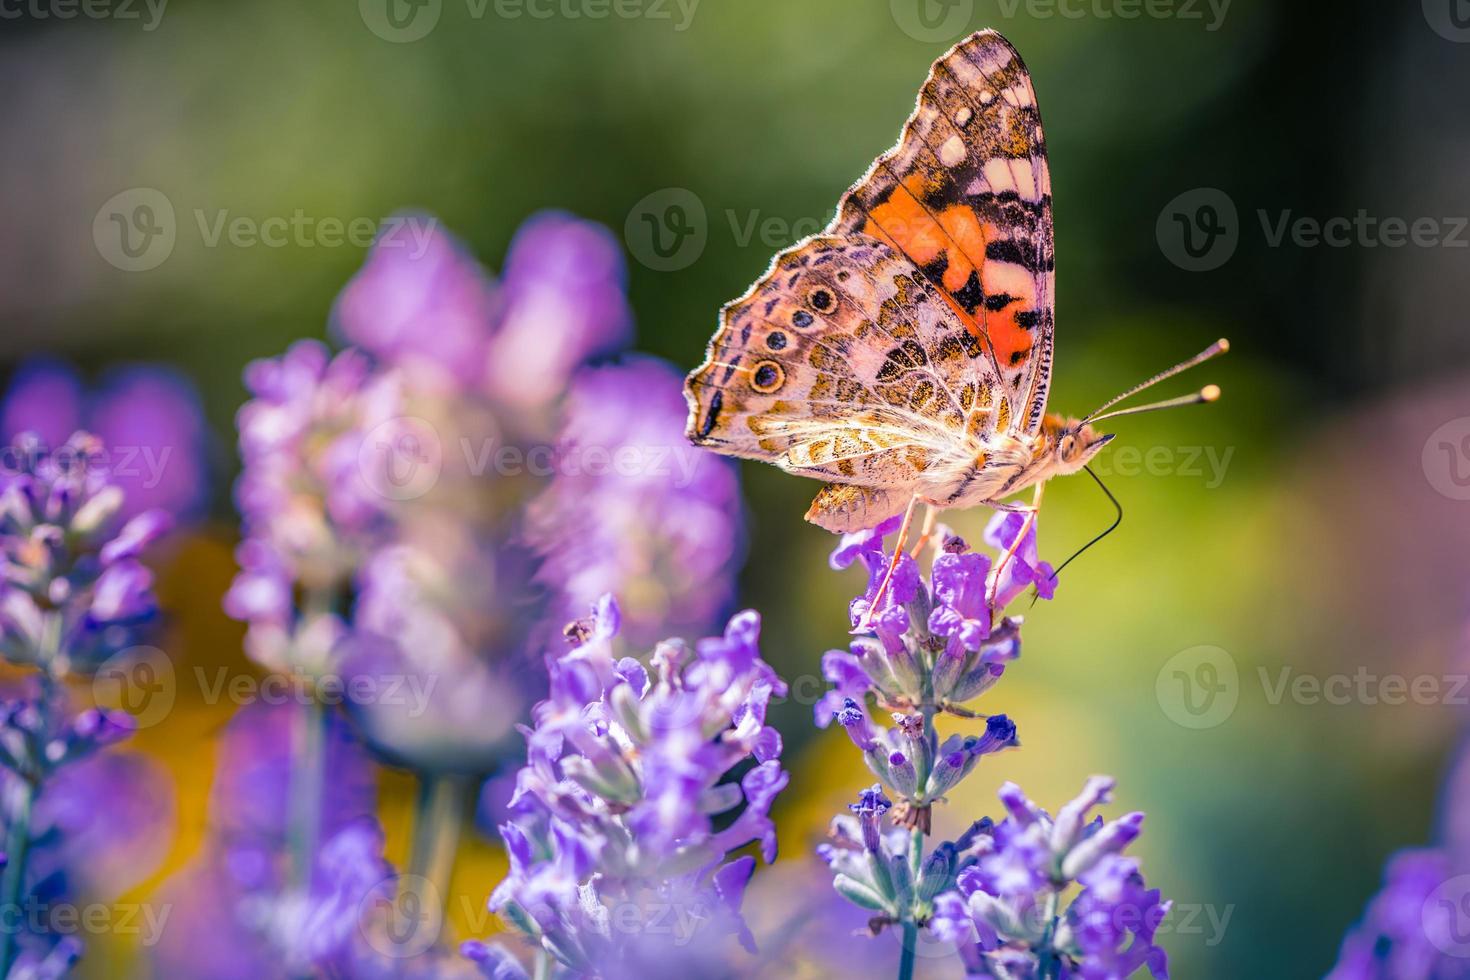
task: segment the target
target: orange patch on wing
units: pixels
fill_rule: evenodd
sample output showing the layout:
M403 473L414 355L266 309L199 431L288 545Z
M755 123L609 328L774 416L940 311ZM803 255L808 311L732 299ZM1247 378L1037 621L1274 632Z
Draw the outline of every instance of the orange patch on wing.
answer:
M1005 237L996 225L982 222L973 209L964 204L953 204L935 214L923 205L921 197L927 190L924 174L914 173L905 178L884 203L872 209L862 232L895 248L922 268L943 257L947 262L942 278L945 298L972 337L991 345L1002 367L1020 365L1033 345L1031 333L1016 321L1016 313L1034 308L1037 292L1035 279L1017 267L984 261L989 242ZM1018 299L1000 311L981 311L978 317L970 315L953 297L966 287L972 273L977 273L985 294L1007 293Z

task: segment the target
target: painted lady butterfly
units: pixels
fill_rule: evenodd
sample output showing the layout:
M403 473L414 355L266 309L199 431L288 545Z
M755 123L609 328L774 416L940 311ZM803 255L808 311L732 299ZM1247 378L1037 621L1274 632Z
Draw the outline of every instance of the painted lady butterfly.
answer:
M1045 480L1080 470L1111 439L1090 424L1117 415L1213 400L1220 392L1214 385L1185 398L1102 414L1123 399L1229 349L1225 340L1135 388L1081 420L1046 413L1054 335L1054 280L1051 182L1033 83L1017 52L1000 34L985 30L962 41L935 63L898 143L844 196L829 229L778 255L765 277L725 309L704 363L686 379L690 440L720 453L771 462L790 472L827 481L805 516L834 533L864 529L905 511L903 539L917 502L930 505L929 527L939 510L983 505L1035 514ZM1007 504L1004 498L1034 487L1032 505Z

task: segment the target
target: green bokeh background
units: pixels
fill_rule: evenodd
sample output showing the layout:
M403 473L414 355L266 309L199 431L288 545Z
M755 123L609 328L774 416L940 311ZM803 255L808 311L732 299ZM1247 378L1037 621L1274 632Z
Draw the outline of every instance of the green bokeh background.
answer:
M1272 245L1259 216L1446 218L1470 213L1465 173L1470 47L1435 30L1435 5L1234 0L1216 31L1203 19L1116 16L1129 0L1052 5L958 0L963 28L998 27L1032 67L1047 128L1056 199L1059 313L1054 407L1077 413L1224 334L1236 350L1206 372L1227 394L1216 407L1120 421L1103 470L1128 513L1121 530L1069 569L1056 601L1031 612L1025 656L988 703L1018 718L1025 748L985 764L951 810L992 813L994 788L1011 777L1053 807L1096 771L1119 777L1119 805L1149 812L1141 853L1151 884L1204 914L1165 938L1180 978L1300 977L1324 974L1393 850L1433 838L1438 781L1469 707L1273 697L1280 674L1440 676L1464 671L1470 508L1426 445L1441 425L1470 414L1470 343L1462 302L1470 248ZM623 232L640 200L673 187L691 191L704 207L707 246L686 268L660 272L629 257L639 347L688 368L698 362L719 308L765 268L772 252L827 221L840 192L893 140L929 64L952 40L920 40L901 30L903 0L701 0L688 20L675 2L634 5L644 16L569 17L601 7L557 0L549 18L443 0L437 25L422 40L394 44L367 28L375 1L175 0L158 21L26 15L0 22L2 252L0 358L11 364L44 350L94 370L122 361L162 360L196 379L220 441L219 486L228 487L241 366L300 337L321 336L334 295L363 259L361 247L207 247L195 216L377 218L409 207L434 213L494 268L518 223L538 208L566 208ZM815 484L747 465L751 538L742 599L766 615L767 655L787 676L813 675L822 650L843 643L853 580L826 570L830 537L799 520ZM233 541L227 492L219 492L212 527L180 548L162 582L176 614L172 651L189 663L243 665L238 630L217 612ZM792 702L777 712L799 775L784 805L783 862L804 862L826 819L867 777L841 734L814 732L808 707ZM91 222L106 199L135 186L161 190L178 214L177 244L166 262L149 272L123 273L101 259ZM184 703L167 725L142 734L138 744L168 762L180 785L180 830L170 869L197 847L220 708ZM1172 263L1156 229L1168 203L1193 188L1219 188L1238 208L1238 250L1218 269L1192 273ZM1238 705L1219 725L1193 730L1169 718L1170 657L1202 644L1223 647L1238 669ZM1042 550L1057 561L1108 523L1108 503L1084 478L1050 490ZM479 902L499 875L494 847L469 843L455 888ZM102 940L84 970L97 977L140 967L127 942ZM383 804L394 847L402 848L408 783L390 775ZM1127 445L1144 453L1142 466L1116 455Z

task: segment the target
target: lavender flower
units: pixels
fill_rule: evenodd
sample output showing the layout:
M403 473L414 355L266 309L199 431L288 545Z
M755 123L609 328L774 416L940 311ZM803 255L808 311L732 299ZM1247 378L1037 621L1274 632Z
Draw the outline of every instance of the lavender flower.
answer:
M54 452L33 436L21 436L8 450L0 481L0 653L10 662L37 670L25 695L0 701L0 815L5 827L5 866L0 875L0 909L19 910L44 887L48 898L66 897L69 865L66 834L51 834L63 806L79 787L97 786L79 773L79 765L133 732L132 718L103 709L72 712L60 681L71 673L90 673L114 653L134 643L139 629L156 611L149 574L139 554L168 527L162 511L146 511L124 521L125 495L107 470L105 449L97 438L79 432ZM32 926L0 930L0 976L29 971L42 976L67 968L80 952L80 946ZM87 822L72 820L71 829L77 833Z
M1457 977L1466 973L1463 958L1447 956L1445 951L1463 947L1462 934L1456 919L1461 914L1452 899L1436 900L1433 893L1456 876L1455 865L1447 851L1435 848L1403 850L1387 861L1382 890L1369 902L1362 920L1345 936L1337 962L1326 980L1396 980L1406 978Z
M843 569L860 560L869 570L869 586L849 607L854 625L869 623L874 635L855 637L848 651L834 650L823 656L823 674L834 686L815 707L816 721L822 728L836 719L863 753L869 768L902 805L899 810L910 824L928 828L930 807L973 771L980 757L1018 745L1016 725L1005 714L988 717L983 733L939 739L932 720L939 711L976 719L964 705L993 687L1020 652L1020 619L1003 618L1004 604L993 598L998 584L990 556L969 553L967 544L941 527L936 539L942 542L926 580L914 558L903 553L880 601L878 597L892 560L883 550L883 536L897 525L892 520L868 532L845 536L831 557L833 568ZM869 697L889 712L894 726L886 729L869 719L867 703ZM1001 548L1010 547L1020 526L1007 533L1000 514L990 530ZM1021 548L1010 562L1026 564Z
M468 251L431 216L404 215L373 247L363 267L339 295L333 314L334 328L341 337L385 363L398 365L427 387L446 383L457 389L474 389L483 385L491 325L503 304L488 276Z
M537 577L554 593L552 616L562 621L573 618L608 590L623 594L623 633L634 645L652 644L663 630L680 633L704 631L729 607L734 591L733 572L739 561L741 528L738 477L729 462L688 445L683 433L686 411L679 374L659 360L638 357L617 365L585 369L574 381L565 404L557 454L561 462L549 487L529 506L528 539L543 560Z
M328 718L323 753L331 779L324 784L310 875L302 881L294 876L291 857L294 712L289 707L258 704L243 709L231 721L222 738L210 803L210 829L200 858L164 886L162 893L175 918L155 953L161 975L213 978L296 976L320 971L334 975L365 976L365 965L384 956L372 946L369 915L376 900L392 900L393 870L384 859L382 834L375 821L376 782L370 759L339 718Z
M1009 782L999 792L1009 816L997 826L982 820L958 843L956 887L937 897L930 928L941 938L956 944L968 972L976 975L1077 977L1098 980L1127 977L1144 968L1156 977L1167 977L1166 954L1152 942L1158 925L1170 909L1157 890L1146 890L1136 861L1120 853L1138 836L1143 815L1135 812L1110 822L1088 817L1092 809L1109 800L1114 781L1105 777L1092 777L1079 797L1065 805L1054 819ZM1075 883L1083 887L1064 912L1060 907L1061 897Z
M559 399L575 371L589 359L621 349L631 337L632 316L626 297L626 269L616 237L604 227L561 212L547 211L527 219L512 241L504 272L502 310L488 348L488 386L496 399L523 412Z
M980 820L958 839L924 849L933 807L974 770L980 757L1018 745L1016 725L1004 714L979 715L964 705L993 686L1019 654L1021 619L1005 616L1005 608L1031 586L1039 597L1052 598L1055 574L1036 554L1034 523L1022 538L1022 515L998 513L984 535L996 556L971 553L966 543L942 528L928 577L910 554L886 555L882 538L897 526L896 519L864 533L844 535L830 562L839 570L861 560L869 572L868 588L850 606L853 625L866 633L853 640L849 651L829 651L822 668L833 688L816 707L817 724L840 723L880 782L862 793L852 815L837 816L819 853L833 873L833 888L847 901L874 914L868 925L874 936L893 925L904 934L899 977L911 978L921 930L956 949L968 974L1018 980L1119 980L1147 967L1157 978L1166 976L1166 956L1152 941L1168 905L1144 887L1136 861L1120 854L1138 834L1143 815L1135 812L1110 823L1087 819L1092 809L1109 798L1113 781L1098 776L1053 819L1008 782L1000 793L1010 815L1001 824ZM984 721L984 731L940 740L933 719L942 712ZM868 698L891 713L893 728L879 727L868 716ZM1075 884L1082 889L1064 911L1060 899ZM887 828L889 812L910 830Z
M723 636L702 640L691 650L678 640L661 643L646 663L612 655L618 615L616 604L604 599L595 616L572 631L578 645L553 662L551 696L535 708L535 728L527 733L528 763L519 776L512 821L501 828L511 854L511 874L495 891L490 906L568 970L606 977L632 976L656 963L686 962L722 935L735 934L748 949L754 943L739 914L742 894L754 868L753 857L728 858L731 851L756 840L767 863L775 858L776 840L768 809L788 780L778 761L781 739L764 721L768 699L784 694L786 687L758 655L759 616L750 611L732 618ZM467 951L490 975L516 975L504 957L472 944ZM671 910L686 933L661 934L650 920L660 909ZM751 758L756 763L735 780L735 771Z
M87 390L73 368L58 360L39 358L22 363L0 405L0 437L10 441L23 433L35 433L45 445L62 446L72 433L82 429L96 433L112 454L112 481L126 493L120 513L124 520L151 509L161 509L182 523L200 518L208 497L210 442L197 390L182 374L156 365L136 365L107 372L94 390Z
M54 453L33 437L21 437L6 452L8 459L0 471L0 652L11 663L38 667L53 676L90 671L114 653L136 642L138 628L156 613L151 574L138 558L142 551L168 528L169 520L162 511L147 511L123 523L120 514L126 498L103 465L104 447L94 436L78 433Z

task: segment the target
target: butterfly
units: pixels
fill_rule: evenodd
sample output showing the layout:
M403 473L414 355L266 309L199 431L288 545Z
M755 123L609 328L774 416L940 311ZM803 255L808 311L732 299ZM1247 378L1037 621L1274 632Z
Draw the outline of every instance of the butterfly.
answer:
M1051 179L1032 78L1013 46L995 31L981 31L960 42L934 64L898 142L843 196L829 228L777 255L768 271L746 294L725 307L703 364L686 378L690 441L722 454L771 462L789 472L825 481L805 518L835 533L865 530L903 512L902 543L917 503L930 505L926 533L940 510L980 505L1036 515L1046 480L1081 470L1112 438L1092 426L1103 418L1217 399L1215 385L1185 398L1103 414L1121 400L1229 349L1224 339L1079 419L1047 413L1056 319ZM1029 506L1005 499L1033 488Z

